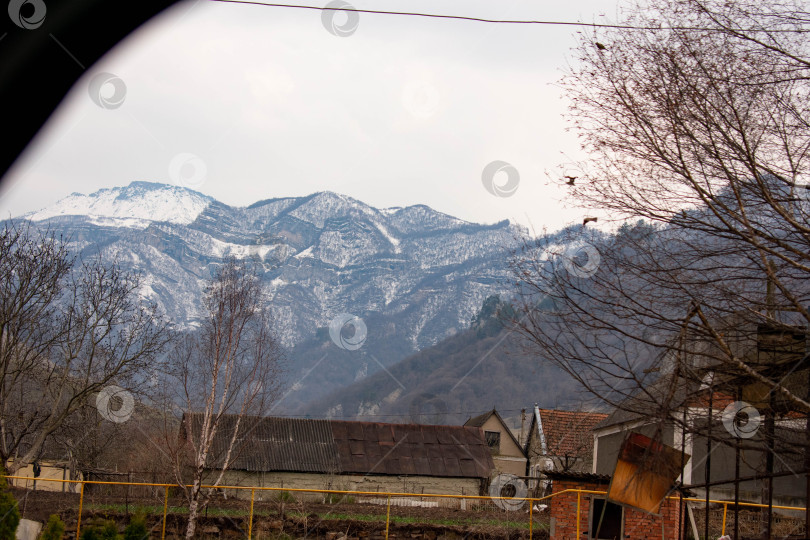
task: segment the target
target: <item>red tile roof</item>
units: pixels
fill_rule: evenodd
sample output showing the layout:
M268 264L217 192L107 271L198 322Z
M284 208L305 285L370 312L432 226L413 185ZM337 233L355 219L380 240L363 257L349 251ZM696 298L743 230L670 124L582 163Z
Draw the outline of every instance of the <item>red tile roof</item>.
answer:
M547 455L556 456L576 456L591 455L593 446L592 428L607 417L606 413L601 413L556 410L550 409L538 409L543 432L546 441Z

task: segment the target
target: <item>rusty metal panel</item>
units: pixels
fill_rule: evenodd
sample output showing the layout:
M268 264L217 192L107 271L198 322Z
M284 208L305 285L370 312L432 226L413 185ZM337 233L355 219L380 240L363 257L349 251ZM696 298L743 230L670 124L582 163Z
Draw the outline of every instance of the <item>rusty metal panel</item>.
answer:
M354 422L347 422L348 438L351 440L356 440L360 441L364 440L363 428L362 424Z
M447 476L445 467L444 460L440 458L429 458L430 474L434 476Z
M428 457L426 446L423 444L414 445L410 453L411 457L415 459L418 458L424 458Z
M444 455L442 450L441 445L435 444L425 445L426 452L429 459L442 459Z
M392 475L397 475L401 473L401 471L398 459L395 459L390 457L383 459L380 465L380 467L384 473Z
M331 422L331 428L334 438L339 440L343 440L348 438L348 430L345 422Z
M412 461L415 470L414 474L426 476L430 476L430 469L429 460L425 457L421 457L417 458L413 458Z
M446 458L444 461L447 474L449 476L459 477L462 476L462 471L460 465L460 461L455 458Z
M412 475L416 474L415 466L413 460L409 457L403 457L398 460L401 474Z
M392 425L393 436L394 442L400 442L407 439L413 429L411 425Z
M440 429L436 431L437 438L440 444L445 444L449 445L454 444L458 444L458 438L454 438L454 434L444 429Z
M470 477L477 476L480 474L479 469L474 459L462 459L458 461L461 472L461 476Z
M406 443L401 443L399 444L395 444L391 452L391 457L397 459L404 457L411 457L410 446Z
M368 458L376 460L380 458L385 455L382 449L383 447L378 443L374 444L370 444L366 446L366 450Z
M431 429L433 428L428 426L423 426L421 433L423 440L424 444L438 444L439 442L435 429Z
M371 461L366 456L362 455L353 455L353 472L357 473L364 474L375 472L373 469L376 468L376 464L377 460Z
M365 424L363 426L364 440L371 442L375 442L379 440L378 429L376 425L372 424Z
M377 424L378 432L378 440L381 442L393 442L393 433L390 425L384 424Z
M424 439L422 435L422 429L411 429L408 434L408 443L415 445L420 445L424 443ZM417 426L420 428L422 426Z
M350 440L349 443L350 453L353 455L366 455L366 445L365 441Z
M639 433L631 432L626 437L622 445L613 476L607 494L608 499L616 503L634 507L653 514L659 514L661 504L681 471L682 456L680 451L652 439ZM683 456L683 462L687 462L690 456L687 454Z

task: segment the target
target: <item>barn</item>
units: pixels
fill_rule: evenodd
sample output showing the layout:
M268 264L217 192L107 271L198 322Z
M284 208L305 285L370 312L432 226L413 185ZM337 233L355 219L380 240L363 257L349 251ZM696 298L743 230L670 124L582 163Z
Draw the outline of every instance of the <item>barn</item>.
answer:
M481 427L377 423L370 422L268 417L242 417L234 453L221 485L308 489L327 489L352 491L476 495L484 495L495 467ZM220 470L238 417L225 415L221 421L207 465L212 474ZM199 412L184 415L182 436L187 437L189 426L197 434L203 417ZM256 499L271 498L274 492L256 492ZM238 490L238 496L250 496L250 490Z

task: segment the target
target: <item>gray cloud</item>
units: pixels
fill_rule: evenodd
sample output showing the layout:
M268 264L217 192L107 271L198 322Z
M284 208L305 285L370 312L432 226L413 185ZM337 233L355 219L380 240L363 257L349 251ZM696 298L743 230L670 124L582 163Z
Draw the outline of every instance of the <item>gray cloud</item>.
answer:
M379 207L423 203L470 221L491 222L509 218L525 224L557 226L581 219L577 209L562 209L559 200L565 190L547 184L545 173L579 151L573 135L564 131L564 103L553 83L559 79L576 28L565 27L496 25L467 22L361 14L356 33L342 39L324 30L318 11L201 2L180 4L138 31L85 74L4 184L0 212L13 215L44 207L66 195L142 180L171 183L169 164L181 152L198 156L206 165L206 178L199 190L229 204L244 205L265 198L330 190L345 193ZM614 9L614 3L474 2L352 2L359 8L448 13L501 18L596 20L600 7ZM520 172L521 184L514 198L494 198L481 185L481 169L494 160L508 161ZM91 79L100 72L112 73L126 83L126 100L112 111L95 105L87 93Z

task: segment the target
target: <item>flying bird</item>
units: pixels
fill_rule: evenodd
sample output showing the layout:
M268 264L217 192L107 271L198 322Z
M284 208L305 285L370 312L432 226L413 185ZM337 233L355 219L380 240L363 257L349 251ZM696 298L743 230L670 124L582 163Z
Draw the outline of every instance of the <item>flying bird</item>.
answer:
M569 185L573 186L575 182L575 180L579 177L565 175L564 178L568 180L565 185Z
M606 46L599 42L595 42L596 45L599 50L606 50L607 48Z
M585 217L585 218L583 221L583 227L587 225L587 223L592 222L597 222L599 218L595 217Z

